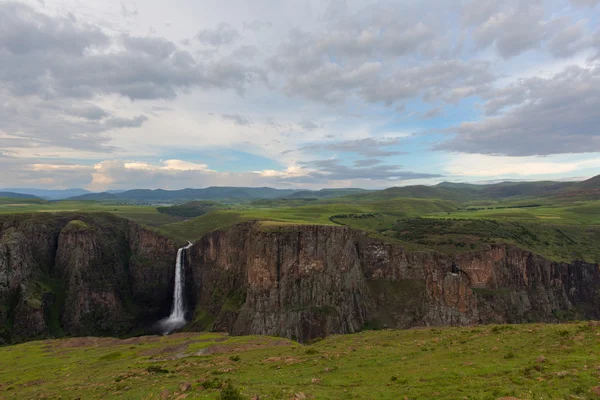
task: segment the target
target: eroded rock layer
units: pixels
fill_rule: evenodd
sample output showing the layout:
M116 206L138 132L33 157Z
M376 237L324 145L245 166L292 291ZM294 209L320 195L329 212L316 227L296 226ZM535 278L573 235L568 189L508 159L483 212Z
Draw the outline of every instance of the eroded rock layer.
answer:
M407 252L398 244L388 243L342 226L275 225L246 223L224 230L210 233L191 248L189 278L195 282L188 295L196 307L193 326L198 329L226 330L233 334L261 334L287 337L303 341L336 333L351 333L365 328L458 325L559 320L600 317L600 271L598 265L580 262L568 263L552 262L526 251L506 245L493 245L479 252L450 256L432 252Z

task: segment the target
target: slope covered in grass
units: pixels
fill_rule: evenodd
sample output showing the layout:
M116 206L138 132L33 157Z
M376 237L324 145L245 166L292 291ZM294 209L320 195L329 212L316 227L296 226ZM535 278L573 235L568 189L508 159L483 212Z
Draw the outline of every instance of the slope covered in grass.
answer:
M382 201L353 204L354 203L318 203L292 207L288 206L270 206L266 203L264 206L240 207L230 210L218 210L186 221L169 224L160 227L161 231L185 240L193 240L198 239L208 232L217 229L223 228L240 222L254 220L285 222L299 224L316 224L327 225L336 224L331 220L334 216L342 214L365 213L385 213L396 217L413 216L424 214L452 211L457 209L457 205L453 202L441 200L417 199L391 199Z
M0 368L0 392L5 399L39 398L86 399L175 399L184 394L187 399L224 399L226 394L238 393L240 399L469 399L497 399L505 396L523 399L595 399L600 367L600 327L588 322L552 325L505 325L457 328L369 331L351 335L333 336L312 345L304 346L284 339L265 337L231 337L216 333L186 333L163 337L151 336L122 340L107 338L79 338L41 341L0 348L0 364L10 368Z

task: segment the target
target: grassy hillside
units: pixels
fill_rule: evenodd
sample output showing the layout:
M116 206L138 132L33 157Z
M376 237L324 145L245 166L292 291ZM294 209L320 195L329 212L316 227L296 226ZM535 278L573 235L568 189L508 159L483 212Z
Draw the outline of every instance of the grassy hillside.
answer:
M332 219L336 222L359 229L374 231L388 238L419 246L421 250L433 250L448 254L454 254L480 250L491 244L510 244L543 256L549 260L569 262L579 260L600 264L600 249L597 245L597 240L600 236L600 226L591 226L584 228L579 226L544 224L526 221L499 221L491 219L409 218L395 219L384 215L356 214L346 216L342 215Z
M125 218L131 219L139 223L151 226L158 226L170 223L178 222L185 219L182 217L159 213L155 207L149 206L144 206L88 201L72 201L70 200L49 202L44 200L26 199L22 199L18 201L11 200L9 201L0 201L0 214L41 213L74 212L109 212Z
M157 207L157 211L162 214L164 214L186 218L191 218L200 216L217 209L221 207L220 203L209 201L194 201L182 204L166 207Z
M194 240L199 238L209 231L232 225L239 222L254 220L272 221L307 224L323 224L328 225L337 224L331 220L335 215L362 213L384 213L391 216L398 217L412 216L457 210L457 205L452 202L441 200L415 199L392 199L385 201L368 202L355 204L318 203L293 207L240 207L230 210L220 210L186 221L165 225L159 228L165 232L178 237L183 240Z
M1 192L0 194L0 206L11 207L17 207L22 205L41 204L47 204L47 201L39 198L33 197L3 197Z
M312 345L304 346L281 338L259 337L231 337L218 333L185 333L168 336L148 336L123 340L108 338L78 338L40 341L0 348L0 365L11 367L0 368L0 392L5 399L61 398L66 399L251 399L488 399L510 398L525 399L595 399L600 390L598 381L600 342L600 328L596 323L582 323L547 325L509 325L457 328L369 331L351 335L333 336Z

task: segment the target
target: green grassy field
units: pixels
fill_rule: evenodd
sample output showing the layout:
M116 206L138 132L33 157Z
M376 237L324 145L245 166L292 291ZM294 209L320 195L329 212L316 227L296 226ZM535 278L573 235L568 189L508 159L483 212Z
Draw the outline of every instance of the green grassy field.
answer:
M488 206L475 206L448 213L429 214L430 216L440 218L492 219L510 221L533 221L542 223L595 225L600 223L600 201L583 201L550 203L546 200L545 202L540 202L534 201L507 203L498 203ZM529 204L533 205L540 204L540 206L530 207L522 207Z
M479 200L463 203L450 200L411 198L387 198L370 193L323 200L263 200L248 204L219 205L199 203L207 213L198 217L186 216L190 204L168 209L152 206L86 201L67 201L49 202L26 199L5 199L0 202L0 214L24 213L87 212L109 212L155 228L181 242L197 240L209 231L227 227L240 222L256 220L298 224L345 225L369 231L386 240L399 241L410 249L439 251L448 254L476 250L487 244L500 243L513 244L557 261L585 260L591 262L600 262L600 250L595 244L600 236L600 201L589 201L557 199L519 199L511 201ZM415 216L432 221L416 220Z
M195 240L212 230L229 226L239 222L255 220L285 222L300 224L310 224L331 225L338 224L331 220L337 215L343 214L384 213L391 218L396 218L430 214L458 210L458 205L452 201L421 199L408 199L402 198L390 200L359 203L343 203L317 202L301 203L296 206L277 206L283 203L279 200L273 201L261 201L261 206L249 206L241 205L232 207L228 210L220 210L192 219L182 222L164 225L160 229L165 232L185 240Z
M185 333L168 336L149 336L122 340L110 338L78 338L40 341L0 348L0 397L7 399L61 398L66 399L251 399L495 399L506 397L521 399L594 399L600 383L600 326L588 322L552 325L508 325L455 328L367 331L356 334L330 337L312 345L305 346L280 338L250 336L231 337L218 333ZM224 390L228 382L232 383L229 390Z
M185 219L182 217L159 213L156 206L143 206L139 205L107 203L92 201L57 201L53 202L37 201L32 201L29 199L5 199L6 201L0 201L0 214L31 213L86 212L109 212L135 221L150 226L160 226L165 224L178 222Z

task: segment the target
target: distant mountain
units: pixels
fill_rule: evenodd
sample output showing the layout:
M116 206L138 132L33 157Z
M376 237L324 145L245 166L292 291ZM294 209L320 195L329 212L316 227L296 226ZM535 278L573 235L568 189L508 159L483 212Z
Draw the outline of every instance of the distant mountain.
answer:
M18 193L6 191L2 191L1 193L0 191L0 198L5 198L24 199L37 199L38 197L28 194Z
M274 198L293 194L296 190L282 189L277 189L266 187L255 188L247 187L209 187L201 189L164 190L160 189L153 190L147 189L137 189L120 192L89 193L81 196L77 196L70 198L73 200L88 200L105 201L109 200L131 202L150 202L173 201L214 200L241 200L264 199Z
M370 191L358 188L343 188L339 189L324 189L316 191L306 190L301 190L290 193L279 197L291 199L310 198L323 198L338 197L351 194L366 193Z
M431 198L460 201L477 200L499 200L513 198L531 198L565 196L572 196L584 193L588 195L595 194L600 195L600 176L581 182L562 182L548 181L526 182L504 182L493 184L476 184L443 182L434 186L417 185L413 186L395 187L373 192L343 196L347 198L355 198L359 200L381 200L395 198Z
M56 200L65 199L70 197L79 196L86 194L91 192L86 190L77 188L60 190L52 190L29 188L8 188L3 190L10 192L31 195L35 197L41 198L49 200Z

